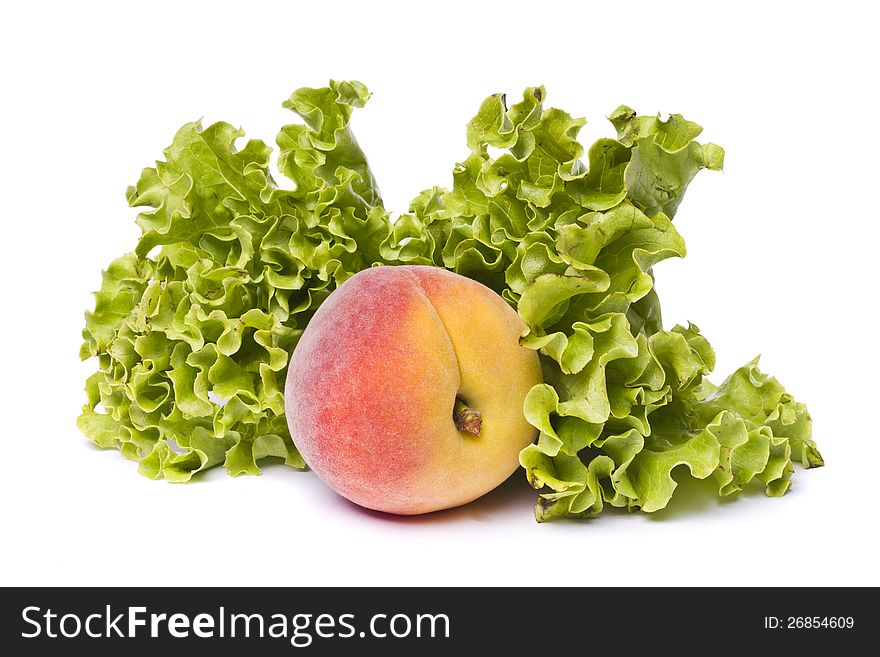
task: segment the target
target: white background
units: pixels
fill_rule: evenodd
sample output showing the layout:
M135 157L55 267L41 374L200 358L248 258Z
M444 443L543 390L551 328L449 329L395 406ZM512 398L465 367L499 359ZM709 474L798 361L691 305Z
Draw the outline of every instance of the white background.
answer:
M878 585L878 359L877 320L878 184L877 17L872 3L728 3L615 2L320 3L151 3L7 3L0 12L2 265L2 440L0 584L237 584L277 585L392 584L519 584ZM149 481L115 451L99 452L74 427L91 365L77 359L82 318L103 267L134 244L138 232L123 192L159 156L180 124L196 118L228 120L271 144L279 127L294 117L279 105L296 86L321 86L330 78L360 78L375 94L353 123L391 209L402 212L416 192L433 184L450 185L452 165L465 157L464 125L487 94L544 83L549 104L588 118L583 141L612 133L604 117L622 102L644 113L678 111L706 126L703 138L726 147L726 171L699 175L675 220L690 249L687 259L662 263L656 271L667 326L692 319L713 342L721 376L762 351L764 367L809 405L827 468L796 474L792 492L782 500L750 495L722 503L698 484L654 516L609 513L591 523L535 524L531 509L535 495L519 475L486 498L457 510L407 520L367 513L340 499L310 474L270 465L261 477L229 478L219 469L186 486Z

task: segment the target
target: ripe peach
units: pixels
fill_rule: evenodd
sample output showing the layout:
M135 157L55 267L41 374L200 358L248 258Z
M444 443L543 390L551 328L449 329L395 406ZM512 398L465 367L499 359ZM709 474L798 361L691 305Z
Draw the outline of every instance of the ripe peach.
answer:
M534 440L536 432L523 416L523 401L529 389L543 379L537 353L517 344L525 326L515 311L490 289L473 280L439 268L419 266L383 266L359 272L333 292L314 315L291 356L286 387L286 411L291 434L309 466L338 493L366 508L399 514L419 514L466 504L496 487L518 467L518 452Z

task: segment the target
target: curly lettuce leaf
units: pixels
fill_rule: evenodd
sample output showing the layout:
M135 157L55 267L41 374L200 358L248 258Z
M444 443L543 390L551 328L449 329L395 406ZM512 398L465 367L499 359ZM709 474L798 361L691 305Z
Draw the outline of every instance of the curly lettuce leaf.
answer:
M380 252L391 231L376 183L348 126L352 110L363 105L370 95L360 82L333 82L324 89L298 89L284 105L298 113L306 123L284 126L278 136L280 169L296 183L294 191L279 190L267 169L271 148L253 139L237 150L235 143L244 134L223 121L204 128L197 122L182 127L165 153L165 159L144 170L137 184L127 191L130 206L144 208L136 220L143 232L133 252L113 262L106 270L93 312L87 313L82 358L97 357L99 369L87 382L87 402L77 424L100 447L115 448L139 464L139 472L149 477L184 482L200 471L222 463L231 474L259 474L258 461L274 456L297 468L306 467L287 430L282 389L288 358L313 312L337 284L361 269L385 261Z
M693 140L702 133L702 126L686 120L679 114L672 114L666 122L655 116L639 116L629 107L621 105L608 117L616 129L620 143L632 149L630 161L625 174L627 194L631 201L650 216L661 212L672 218L689 184L701 169L719 170L723 168L724 152L722 148L714 144L700 144Z
M675 113L667 120L641 116L623 105L610 115L618 139L601 139L585 152L576 137L584 122L556 109L543 109L544 88L527 88L520 102L508 108L503 94L486 99L466 131L470 155L453 171L453 187L434 208L432 224L441 216L449 232L442 265L490 285L515 307L528 327L520 343L541 353L545 383L535 387L526 399L524 413L539 432L538 440L521 453L521 462L532 485L542 491L536 510L537 519L596 516L606 504L649 512L665 508L676 488L673 471L681 465L695 478L716 477L721 495L732 494L757 478L770 496L785 493L792 473L792 453L806 466L820 465L805 407L792 399L776 381L758 373L754 362L715 389L705 378L715 366L714 351L695 325L663 331L660 301L655 291L653 266L670 257L684 257L687 248L671 221L690 182L701 169L719 170L723 164L723 149L694 141L703 129ZM491 149L505 149L494 158Z

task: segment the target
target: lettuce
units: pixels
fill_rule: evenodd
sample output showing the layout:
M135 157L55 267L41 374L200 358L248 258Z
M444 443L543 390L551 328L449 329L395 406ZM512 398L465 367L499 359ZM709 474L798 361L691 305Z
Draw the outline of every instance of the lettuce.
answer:
M768 495L783 495L790 485L793 454L806 468L823 465L811 436L811 422L806 408L788 395L778 381L759 372L756 360L740 369L717 388L705 379L716 363L713 350L694 324L664 332L652 268L662 260L686 255L685 244L671 221L689 184L701 169L721 169L724 153L719 146L694 142L702 128L676 114L666 120L642 116L623 105L610 115L618 139L600 139L587 152L586 166L576 136L584 122L556 109L540 110L544 88L531 88L508 110L503 96L493 96L484 103L467 132L471 155L457 171L445 204L459 238L455 250L447 250L443 265L491 285L515 306L528 327L520 342L541 353L545 383L532 389L525 402L525 416L540 431L538 440L519 456L531 484L542 491L535 513L539 521L562 517L594 517L607 505L649 512L665 508L677 486L671 472L683 464L695 478L715 477L721 495L733 494L757 478ZM498 158L489 156L489 146L508 150Z
M283 127L277 138L279 171L295 183L294 190L279 189L268 171L270 148L254 139L237 151L233 143L243 134L227 124L183 126L157 166L145 170L128 195L131 206L150 208L137 216L142 235L134 250L108 266L92 312L87 314L82 358L97 357L99 369L86 383L88 400L78 425L99 446L118 449L150 477L181 481L222 462L231 474L258 473L260 459L275 455L296 468L305 467L286 428L281 387L288 358L312 313L337 285L361 269L375 265L422 264L444 267L483 282L515 307L527 326L520 343L540 353L545 382L530 390L523 413L540 435L519 457L531 485L540 490L536 518L595 517L608 505L649 512L664 508L677 488L672 471L682 464L696 478L714 477L720 495L733 494L757 480L771 496L783 495L789 487L795 459L806 467L822 466L807 410L752 361L716 387L707 380L715 365L714 351L695 325L664 330L652 267L668 258L685 256L685 245L672 220L689 184L701 169L720 170L725 153L719 146L695 142L702 128L675 114L664 120L621 106L609 116L618 136L600 139L585 151L576 138L585 121L544 105L543 87L526 88L522 100L508 107L504 94L487 97L466 129L468 156L453 169L451 190L433 186L413 199L408 212L392 220L349 123L354 108L362 107L370 95L360 82L333 82L325 89L298 89L285 104L305 122Z
M136 219L143 233L134 251L111 263L104 275L93 312L87 313L82 358L97 357L99 370L86 382L88 401L77 424L98 446L118 449L150 477L184 482L201 470L223 463L231 475L259 473L258 461L271 455L298 469L306 467L287 430L282 389L288 358L311 315L337 284L362 269L384 261L379 252L391 228L373 177L348 125L352 110L368 100L367 88L357 82L334 82L326 89L298 89L284 105L302 116L306 124L285 125L278 136L280 171L297 182L293 191L279 189L267 169L271 149L259 140L248 141L240 151L233 144L243 133L224 122L204 128L195 122L182 127L165 153L165 160L143 171L137 184L127 194L130 206L147 208Z

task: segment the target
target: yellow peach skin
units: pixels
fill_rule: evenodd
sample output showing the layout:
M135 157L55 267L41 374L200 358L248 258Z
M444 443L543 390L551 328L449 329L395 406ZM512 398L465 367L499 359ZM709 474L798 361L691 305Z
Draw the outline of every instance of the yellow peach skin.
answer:
M518 339L525 327L515 311L490 289L475 281L439 268L416 266L387 266L361 271L334 291L316 312L291 356L286 387L286 412L291 433L306 462L324 482L349 500L371 509L398 514L419 514L469 503L497 486L517 469L519 451L534 440L536 432L523 416L523 401L529 389L543 379L537 353L519 346Z

